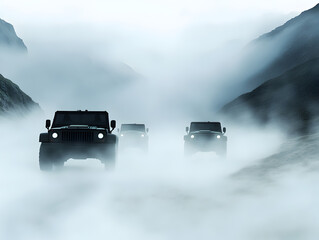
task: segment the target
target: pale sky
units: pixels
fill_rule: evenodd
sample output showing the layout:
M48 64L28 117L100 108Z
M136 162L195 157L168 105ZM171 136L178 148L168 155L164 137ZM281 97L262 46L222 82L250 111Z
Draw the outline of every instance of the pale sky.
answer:
M94 0L87 1L80 0L0 0L0 18L13 24L19 36L25 41L30 53L34 53L36 49L41 44L45 47L55 48L64 47L88 52L96 58L99 54L103 56L111 56L131 66L139 72L147 73L153 66L157 66L161 63L173 68L173 73L176 68L186 68L185 65L181 66L173 65L191 59L195 62L204 59L206 54L210 55L226 43L236 41L244 45L260 35L271 30L304 11L315 6L319 0L243 0L239 1L231 0ZM185 64L193 65L193 62Z
M33 85L34 77L38 77L40 82L45 81L48 72L61 72L65 79L77 81L77 75L73 73L79 69L74 64L80 62L79 67L89 59L98 64L104 63L108 60L127 64L140 74L146 77L155 93L162 92L176 99L176 92L186 96L192 96L192 101L199 106L204 101L201 96L193 95L193 85L200 89L205 86L206 81L220 83L219 78L226 72L219 66L224 62L232 62L234 56L249 42L264 33L272 30L302 12L315 6L319 0L243 0L239 1L229 0L161 0L152 1L146 0L89 0L0 0L0 18L13 24L19 37L23 39L28 49L30 60L25 71L33 74L28 81L24 80L26 73L21 70L20 75L16 77L15 71L20 68L12 67L12 74L9 70L3 73L15 81L31 95L41 99ZM88 74L82 79L94 79L90 73L81 68L80 74ZM220 92L224 84L214 86L214 91ZM43 77L38 72L38 65L42 66ZM208 98L213 93L209 90ZM180 91L182 85L184 90Z
M319 0L243 0L239 1L229 0L159 0L152 1L148 0L92 0L88 1L80 0L16 0L0 0L0 17L17 25L30 24L73 24L80 23L113 24L132 26L159 31L166 31L175 30L194 23L226 23L241 20L248 20L266 14L289 14L294 12L298 13L302 11L310 8L317 4Z

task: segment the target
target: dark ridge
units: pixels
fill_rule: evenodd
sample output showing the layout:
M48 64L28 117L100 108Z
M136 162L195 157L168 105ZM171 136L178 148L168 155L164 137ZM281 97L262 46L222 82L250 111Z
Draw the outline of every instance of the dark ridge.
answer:
M4 78L0 73L0 114L1 116L5 115L9 113L15 113L24 114L34 110L40 110L40 108L38 104L34 102L31 98L20 89L18 85L14 84L13 82L8 79Z
M13 26L14 25L12 25L1 19L0 20L0 47L5 48L12 49L16 50L27 51L27 48L24 43L22 39L18 37Z
M253 89L265 81L278 76L292 68L310 60L319 57L319 4L313 8L303 12L298 16L290 20L283 25L270 32L263 35L250 43L245 50L249 53L247 58L248 62L259 62L266 65L261 70L255 73L251 77L247 77L246 84L247 82L247 89Z
M313 120L319 116L319 58L316 58L300 65L290 70L278 77L267 81L252 91L242 95L237 98L223 107L220 112L225 115L234 119L243 119L247 111L258 122L262 124L274 122L277 123L290 133L297 134L304 134L310 131L313 125Z
M258 160L254 165L252 165L244 168L232 175L234 179L253 179L261 181L272 181L278 176L287 172L292 169L296 169L296 165L302 166L309 171L318 171L318 161L319 147L318 149L319 134L317 133L308 135L302 136L291 139L282 144L278 152L266 158Z
M299 15L294 18L291 19L281 26L280 26L276 28L270 32L262 35L252 42L254 42L258 41L271 37L273 37L280 33L286 29L294 25L299 23L300 21L308 19L308 18L318 14L318 18L319 16L319 4L316 5L316 6L310 9L303 12Z

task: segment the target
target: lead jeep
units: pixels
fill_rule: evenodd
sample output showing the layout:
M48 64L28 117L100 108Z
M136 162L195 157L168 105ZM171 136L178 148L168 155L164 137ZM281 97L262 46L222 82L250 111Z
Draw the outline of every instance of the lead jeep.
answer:
M56 111L51 127L51 120L46 120L47 133L41 133L39 139L41 143L39 155L39 165L41 170L45 171L49 171L56 167L62 167L69 158L75 159L98 158L106 167L110 167L114 166L116 160L118 140L116 135L112 134L112 132L116 126L116 121L112 120L110 126L108 112L104 111L84 111Z
M191 122L190 127L186 127L187 135L184 136L184 152L186 156L193 154L197 152L214 152L220 156L225 157L227 152L227 137L225 136L226 130L225 126L222 131L221 122Z

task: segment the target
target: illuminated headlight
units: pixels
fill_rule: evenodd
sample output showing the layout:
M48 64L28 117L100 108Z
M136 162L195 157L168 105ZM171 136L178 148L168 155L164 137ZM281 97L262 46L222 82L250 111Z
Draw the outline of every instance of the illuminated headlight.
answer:
M54 132L53 134L52 132L52 138L56 139L57 137L58 139L58 133Z
M193 135L191 135L192 140L195 136Z
M220 139L222 137L219 135L217 135L217 139Z
M119 135L122 137L125 135L123 134Z
M99 139L103 139L104 138L104 134L103 133L99 133L98 136Z
M141 133L141 137L144 137L146 135L142 134Z

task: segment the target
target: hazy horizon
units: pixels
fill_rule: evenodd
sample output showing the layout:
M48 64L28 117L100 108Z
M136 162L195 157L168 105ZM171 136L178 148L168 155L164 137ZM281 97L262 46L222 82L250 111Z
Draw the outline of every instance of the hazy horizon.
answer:
M283 51L280 47L285 44L290 35L284 33L266 48L260 47L254 56L242 64L241 60L246 56L242 49L248 42L282 24L291 18L316 5L316 1L216 1L202 0L196 1L168 0L152 2L145 0L106 2L102 0L82 1L0 0L0 18L12 24L28 48L28 54L15 56L10 52L0 54L0 74L16 83L42 107L44 114L36 113L23 117L0 118L0 212L0 238L4 240L72 240L76 239L149 240L191 240L195 239L250 240L317 239L319 235L317 225L318 216L315 210L318 204L317 185L317 147L318 137L287 140L282 125L272 122L269 126L254 124L254 115L243 113L245 120L228 119L222 122L222 127L227 127L227 158L221 158L214 152L199 152L187 157L183 156L185 128L192 121L220 121L215 113L225 101L236 97L244 80L264 67ZM39 133L46 133L45 118L52 119L55 110L80 110L107 110L111 119L117 120L118 127L122 123L144 123L149 130L149 152L142 155L138 148L119 152L114 171L104 171L102 163L95 159L68 159L63 169L49 173L39 171ZM224 139L219 132L210 132L213 140ZM77 125L75 129L98 130ZM245 168L245 174L234 177Z
M201 56L208 52L212 52L231 41L240 44L244 44L282 24L291 18L316 5L318 2L310 0L304 1L253 1L249 0L234 2L230 0L221 2L204 0L196 1L183 1L179 0L150 2L145 0L131 1L122 0L117 2L95 0L90 2L82 1L55 1L54 3L47 1L32 0L27 2L16 0L3 0L0 4L0 17L14 25L18 34L24 41L30 52L36 51L38 45L47 45L64 42L65 47L70 43L82 48L86 47L93 52L101 48L107 54L114 58L127 64L142 74L148 75L149 68L153 64L145 65L151 59L170 59L183 61L183 58Z
M274 4L267 1L259 2L247 1L239 3L228 1L223 3L208 1L172 1L150 3L143 1L109 3L97 0L89 3L72 1L51 3L35 0L27 3L20 1L4 1L0 2L0 17L14 25L18 36L22 38L28 48L28 56L23 60L9 60L5 58L1 66L1 73L18 84L28 94L45 109L66 108L100 108L104 106L99 104L100 98L91 99L92 105L79 95L90 83L99 82L95 94L99 96L105 72L114 72L111 68L119 64L127 65L145 80L133 85L135 91L118 89L116 96L122 93L128 94L136 100L133 105L148 109L152 106L142 106L145 102L143 95L152 96L152 102L147 103L157 107L164 104L173 106L171 111L176 111L179 116L182 105L190 105L184 116L191 115L194 110L203 117L209 117L208 109L215 111L224 103L223 96L216 96L220 99L198 93L212 84L216 93L228 91L222 79L226 72L221 70L220 65L227 61L231 65L243 46L260 35L284 23L301 12L316 5L314 1L298 2L279 1ZM78 89L66 92L60 90L73 85ZM117 108L123 108L120 101L108 98L107 102L118 101ZM116 93L107 84L107 95ZM115 70L115 80L122 71L121 67ZM230 99L237 94L227 95L224 99ZM59 91L60 97L56 99L54 93ZM94 94L93 86L88 94ZM69 101L68 97L72 97L74 105ZM210 106L212 101L216 101L216 105ZM205 101L207 105L199 108ZM59 89L59 83L63 84ZM49 86L49 92L45 86Z

